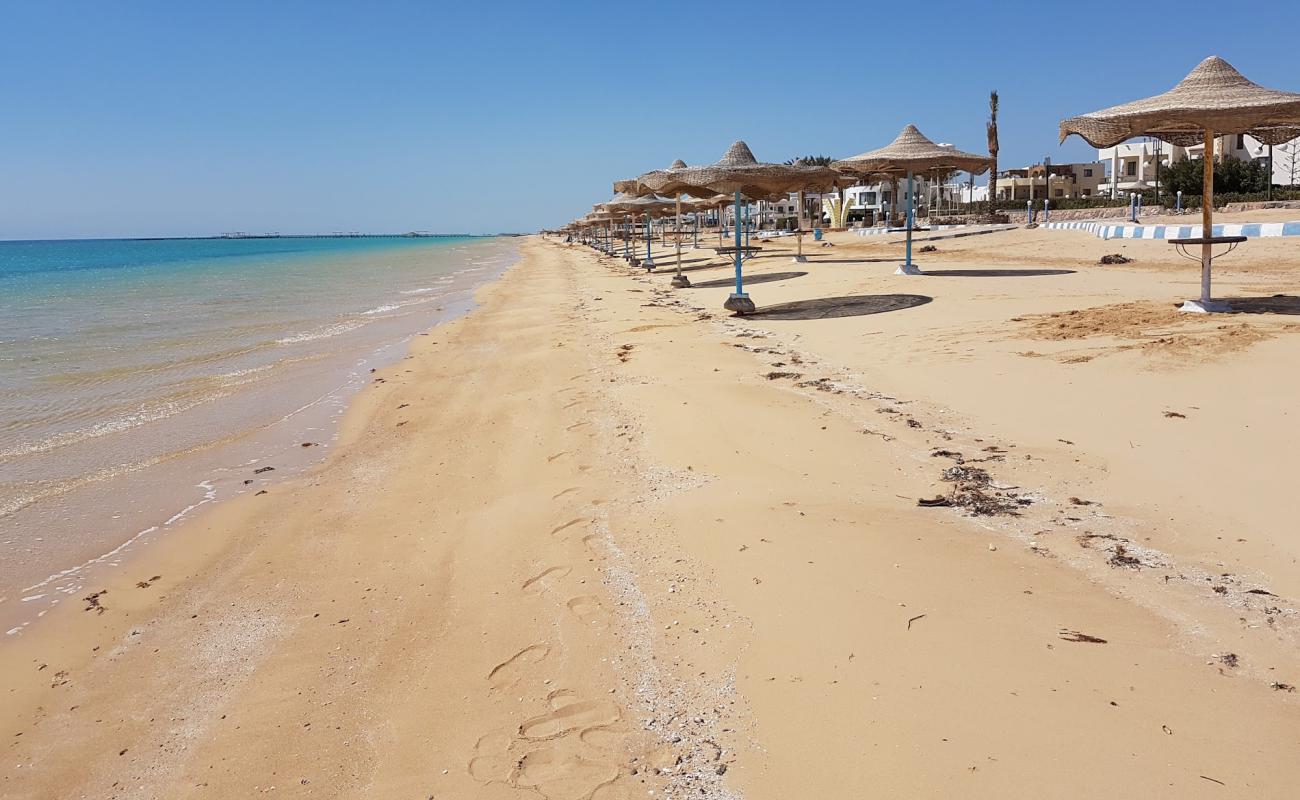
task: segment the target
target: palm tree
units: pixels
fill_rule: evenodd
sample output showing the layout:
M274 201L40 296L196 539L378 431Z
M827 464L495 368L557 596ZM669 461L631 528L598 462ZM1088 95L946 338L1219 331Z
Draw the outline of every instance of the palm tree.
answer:
M990 172L988 196L990 219L993 215L996 196L998 169L997 161L999 148L997 120L999 101L998 92L994 90L990 92L989 101L990 116L986 125L988 146L990 158Z
M784 164L788 166L828 166L836 159L826 156L816 156L808 155L786 160Z
M821 155L815 156L811 155L807 155L786 160L784 164L788 166L815 166L828 167L832 162L837 160L832 157ZM842 187L838 192L839 203L841 207L844 205L844 193ZM804 210L800 207L799 214L800 223L802 223ZM816 197L821 200L822 196L819 192ZM832 227L842 227L833 223Z

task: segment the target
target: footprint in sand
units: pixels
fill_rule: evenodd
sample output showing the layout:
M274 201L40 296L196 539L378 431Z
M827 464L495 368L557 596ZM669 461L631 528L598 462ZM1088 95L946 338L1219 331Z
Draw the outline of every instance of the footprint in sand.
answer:
M620 726L609 726L607 727L593 727L582 730L578 737L583 743L598 750L617 751L621 752L628 749L628 742L633 737L631 733Z
M481 737L475 747L475 755L469 763L468 767L471 777L478 781L486 783L495 781L502 782L508 781L517 761L509 756L509 750L514 739L506 732L494 732Z
M583 595L571 599L567 602L567 606L578 618L584 624L597 629L604 629L610 626L610 616L597 597L589 595Z
M551 648L542 644L534 644L523 649L494 667L487 676L487 680L492 688L502 688L512 684L518 680L527 667L542 662L549 654Z
M557 534L573 526L587 521L587 518L583 517L579 517L570 520L552 529L551 535Z
M524 592L539 593L553 586L555 582L571 573L571 566L553 566L524 582L521 587Z
M601 787L614 782L620 773L618 768L610 764L586 759L575 753L568 753L552 748L544 748L526 754L520 761L511 782L517 787L533 789L549 800L585 800Z
M552 500L555 500L563 496L573 492L578 491L579 487L570 487L566 489L559 492L552 496Z
M547 699L552 711L547 714L527 720L519 726L520 737L527 739L549 739L561 736L572 731L592 727L612 725L621 719L621 713L617 704L608 700L580 700L572 691L560 690L551 694Z

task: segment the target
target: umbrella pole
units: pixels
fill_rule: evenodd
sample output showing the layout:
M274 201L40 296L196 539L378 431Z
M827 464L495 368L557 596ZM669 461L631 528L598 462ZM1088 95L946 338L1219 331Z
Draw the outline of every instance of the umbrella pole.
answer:
M742 264L742 237L740 221L740 214L741 192L737 189L734 196L734 209L737 223L734 228L734 248L735 290L724 304L724 308L740 315L753 312L755 307L752 301L744 291L743 287Z
M1202 205L1202 227L1201 238L1206 239L1213 237L1213 172L1214 132L1207 129L1204 134L1203 180ZM1208 242L1201 245L1201 263L1202 267L1200 301L1186 301L1180 310L1195 312L1221 312L1231 310L1227 303L1211 300L1212 245Z
M906 192L907 196L906 218L905 222L906 226L905 263L897 269L895 274L917 275L922 274L918 268L912 263L912 255L914 215L914 205L913 176L910 170L907 174Z
M681 245L681 232L680 228L681 216L681 195L678 194L676 200L676 212L675 223L676 233L675 237L676 243L676 274L672 280L671 285L676 288L683 288L690 285L689 280L682 272Z
M797 243L797 253L793 260L796 263L804 263L806 260L802 253L803 224L804 210L804 193L801 189L797 194L797 231L796 235Z
M648 210L645 215L646 223L646 259L643 266L649 271L653 269L654 265L651 251L653 231L651 217Z

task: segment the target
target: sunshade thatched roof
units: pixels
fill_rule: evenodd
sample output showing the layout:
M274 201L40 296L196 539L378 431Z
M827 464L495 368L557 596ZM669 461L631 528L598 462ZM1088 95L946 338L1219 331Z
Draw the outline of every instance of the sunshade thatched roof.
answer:
M656 190L705 196L715 193L732 193L739 191L745 195L757 198L804 190L828 190L839 177L834 171L824 167L762 163L757 161L749 147L742 141L735 141L721 160L711 165L672 170L670 175L647 173L643 182Z
M692 185L681 180L681 176L688 168L684 161L677 159L667 169L655 170L642 174L632 182L636 187L633 191L644 194L653 193L676 197L684 194L696 198L711 196L714 192L709 189Z
M857 176L876 175L895 175L909 172L924 173L936 170L959 170L980 174L988 169L990 161L988 157L965 152L951 147L940 146L926 137L912 124L908 124L894 141L882 148L833 162L832 168L841 172Z
M1149 135L1179 147L1201 143L1207 130L1217 134L1248 134L1266 144L1281 144L1300 136L1300 94L1263 88L1249 80L1222 58L1212 56L1205 59L1171 90L1162 94L1064 120L1060 124L1060 141L1075 133L1097 148L1110 147L1133 137Z

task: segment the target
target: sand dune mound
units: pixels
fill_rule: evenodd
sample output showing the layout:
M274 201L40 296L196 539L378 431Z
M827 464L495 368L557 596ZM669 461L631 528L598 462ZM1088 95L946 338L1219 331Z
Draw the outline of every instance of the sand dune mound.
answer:
M1138 301L1062 312L1020 317L1012 320L1024 323L1023 335L1027 338L1050 341L1113 340L1109 343L1100 341L1090 357L1080 358L1075 354L1068 360L1078 363L1106 353L1137 350L1151 355L1212 357L1242 350L1274 336L1275 331L1245 322L1224 322L1221 316L1206 316L1181 313L1172 304Z

